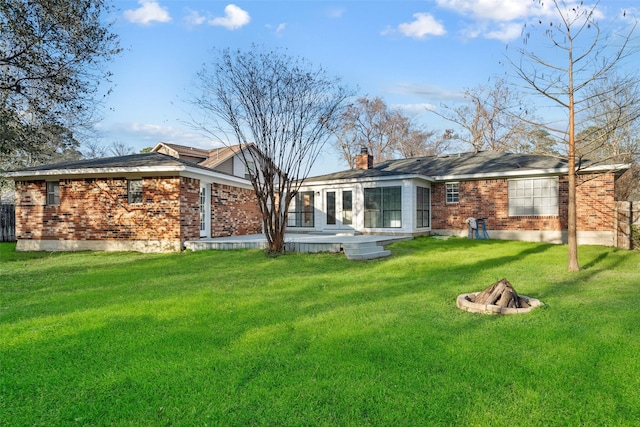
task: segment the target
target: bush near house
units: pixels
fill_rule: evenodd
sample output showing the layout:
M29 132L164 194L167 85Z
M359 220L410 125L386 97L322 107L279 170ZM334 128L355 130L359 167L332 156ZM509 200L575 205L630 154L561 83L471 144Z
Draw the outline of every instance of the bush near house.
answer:
M391 258L357 263L337 254L297 254L267 259L260 251L194 252L159 254L83 252L79 253L14 252L15 244L0 244L0 419L3 425L596 425L634 425L640 417L640 335L640 312L636 304L640 271L640 253L596 246L580 246L581 272L566 272L566 246L504 241L419 238L391 246ZM481 290L505 276L520 293L543 300L546 305L528 314L496 317L463 312L454 307L457 294Z

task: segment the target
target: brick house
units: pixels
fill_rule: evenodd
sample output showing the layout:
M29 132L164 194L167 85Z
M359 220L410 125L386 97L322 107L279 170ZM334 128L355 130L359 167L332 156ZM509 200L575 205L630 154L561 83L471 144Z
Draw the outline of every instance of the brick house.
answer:
M203 150L160 143L149 153L109 158L85 160L33 167L8 173L16 183L16 228L17 250L131 250L145 252L177 251L182 250L185 241L199 238L261 233L261 216L252 186L245 178L245 167L237 157L240 147L209 150Z
M311 178L307 180L291 206L288 223L289 229L304 232L324 231L398 235L434 234L467 236L468 218L484 218L491 238L562 243L567 240L568 169L565 161L552 156L490 152L467 153L386 161L374 166L371 155L365 151L357 156L355 169ZM580 244L594 244L613 245L615 241L615 188L617 180L628 169L628 165L605 165L587 164L581 166L577 191L578 240Z

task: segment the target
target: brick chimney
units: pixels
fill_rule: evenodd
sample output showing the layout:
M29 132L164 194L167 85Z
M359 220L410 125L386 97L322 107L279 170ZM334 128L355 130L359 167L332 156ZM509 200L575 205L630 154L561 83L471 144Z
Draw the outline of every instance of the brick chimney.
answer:
M369 169L373 168L373 157L368 151L367 147L362 147L359 155L356 155L355 164L355 169Z

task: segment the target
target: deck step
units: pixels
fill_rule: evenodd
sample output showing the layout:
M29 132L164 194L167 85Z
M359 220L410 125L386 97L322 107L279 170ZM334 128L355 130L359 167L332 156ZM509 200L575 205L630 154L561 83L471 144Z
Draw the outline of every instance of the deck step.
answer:
M374 242L363 242L361 243L345 243L343 246L344 253L349 260L364 260L375 259L389 256L392 253Z
M347 259L352 260L367 260L381 258L390 256L391 252L387 250L381 250L377 251L368 252L364 253L352 254L345 252Z

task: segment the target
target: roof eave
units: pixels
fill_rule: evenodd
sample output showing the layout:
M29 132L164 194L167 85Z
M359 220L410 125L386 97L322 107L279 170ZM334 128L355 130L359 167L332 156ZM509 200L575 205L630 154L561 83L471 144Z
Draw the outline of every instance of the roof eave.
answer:
M345 184L362 183L371 182L388 181L408 179L421 179L426 181L433 182L433 178L428 176L417 174L401 174L397 175L376 176L364 177L345 178L335 179L330 179L309 181L305 180L302 186L311 186L331 184Z
M213 182L232 185L244 188L252 188L251 183L246 179L200 168L192 167L185 165L161 165L157 166L121 167L86 168L68 169L57 169L30 171L17 171L5 173L5 176L14 180L44 179L51 178L76 178L90 176L144 175L151 176L156 176L168 173L173 173L183 176L200 179L206 182L212 183Z

